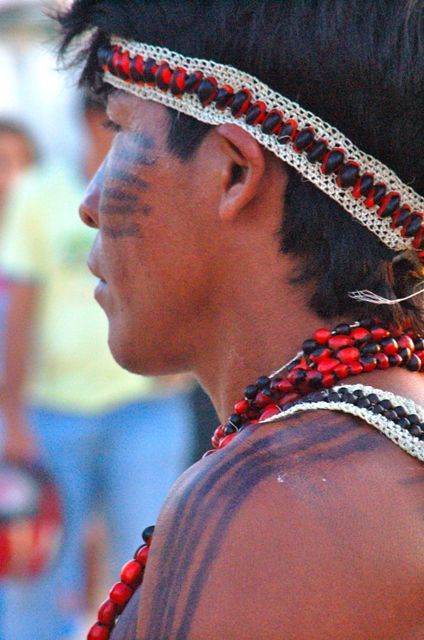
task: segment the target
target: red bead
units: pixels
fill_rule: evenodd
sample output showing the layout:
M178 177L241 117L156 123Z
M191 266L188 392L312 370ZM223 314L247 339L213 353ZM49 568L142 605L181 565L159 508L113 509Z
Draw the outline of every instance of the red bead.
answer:
M424 228L422 228L416 235L412 242L412 246L417 250L424 248Z
M390 364L388 356L384 353L377 353L375 357L376 357L377 361L377 368L382 369L386 369L390 367Z
M324 375L330 373L340 364L339 361L334 358L325 358L325 359L319 362L317 366L317 370Z
M335 351L337 351L345 347L353 346L353 340L350 336L342 335L337 335L329 337L331 338L328 341L328 346Z
M280 400L279 401L279 405L280 407L284 406L289 403L293 402L301 398L300 394L296 393L292 392L294 393L289 393L286 395Z
M275 415L279 414L281 412L280 407L276 404L272 404L267 407L261 415L260 417L260 421L262 421L272 417Z
M100 606L98 610L98 621L102 624L107 626L111 626L114 624L116 617L120 612L120 607L109 599L106 599Z
M231 440L236 436L236 432L225 437L220 441L219 446L218 448L220 449L224 447L231 442Z
M370 372L376 368L377 364L377 360L375 357L365 356L360 359L360 363L362 364L364 373L365 372Z
M402 335L398 340L398 344L400 348L406 348L410 349L411 353L415 351L415 346L413 341L410 336L406 335Z
M122 568L120 577L121 581L132 587L138 586L142 579L144 567L136 560L129 560Z
M293 386L289 380L285 379L276 384L276 388L281 391L286 393L290 392L294 390Z
M211 454L216 453L216 450L214 449L210 449L212 450L208 450L202 455L202 459L210 456Z
M359 359L360 353L358 349L354 347L349 347L342 349L337 353L337 357L341 362L345 364L349 364Z
M96 624L92 626L88 633L87 640L108 640L110 636L111 629L108 627L96 623Z
M350 375L358 375L362 373L363 371L363 367L361 363L357 361L358 362L353 362L348 365Z
M211 443L214 448L217 449L219 445L219 442L220 440L214 437L211 438Z
M339 364L334 370L334 372L340 380L346 378L349 374L349 368L347 364Z
M397 353L399 349L399 346L397 341L393 338L388 338L390 339L385 339L384 343L381 345L385 354L388 355L393 355Z
M333 373L323 374L323 379L322 381L324 388L328 388L332 387L335 383L336 382L336 378L334 374Z
M147 562L149 550L149 548L147 544L143 545L141 545L137 551L134 557L134 559L138 562L143 566L145 566Z
M320 352L318 355L314 355L314 351L310 356L310 360L313 362L319 362L326 358L330 357L332 352L329 348L325 348L321 347L319 348Z
M386 328L382 327L374 327L372 328L371 329L371 334L374 339L378 342L390 336L390 333Z
M220 439L224 436L224 425L219 425L216 429L214 433L213 437L219 440Z
M354 341L364 342L368 341L371 337L371 336L370 332L366 329L361 327L353 328L350 335Z
M246 412L248 410L249 406L249 402L245 400L241 400L234 405L234 409L235 413L242 414Z
M109 593L109 597L112 601L121 606L125 606L130 599L133 593L133 589L126 584L122 582L116 582L111 589Z
M254 401L255 405L259 407L264 407L272 403L273 401L274 400L267 395L261 392L259 392L256 396L255 400Z
M328 331L330 330L324 328L320 328L315 332L313 336L314 340L320 344L325 345L326 345L328 341L331 336L331 331Z

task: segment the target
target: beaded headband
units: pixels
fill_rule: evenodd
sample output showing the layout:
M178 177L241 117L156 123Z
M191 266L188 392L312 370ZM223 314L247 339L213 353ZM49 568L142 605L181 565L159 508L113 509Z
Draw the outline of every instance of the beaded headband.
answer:
M363 152L335 128L287 98L275 92L255 77L230 66L207 60L186 57L164 48L113 37L110 46L99 49L98 56L105 82L139 97L161 103L208 124L234 123L250 133L255 139L337 202L364 226L377 236L386 246L395 251L415 250L424 265L424 198L400 180L394 172L375 158Z

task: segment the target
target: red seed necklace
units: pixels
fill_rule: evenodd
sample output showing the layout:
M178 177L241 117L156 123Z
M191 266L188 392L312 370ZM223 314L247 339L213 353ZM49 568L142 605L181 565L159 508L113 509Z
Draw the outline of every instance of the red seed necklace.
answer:
M234 411L225 423L216 429L212 438L213 449L206 452L205 456L216 452L226 446L244 426L262 422L282 412L300 400L304 402L316 392L322 393L348 377L370 372L376 369L387 369L391 367L402 367L415 372L424 372L424 337L406 328L387 326L374 319L367 319L351 324L343 323L330 330L322 328L317 330L312 337L304 342L301 350L293 360L269 376L262 376L244 389L244 397L234 405ZM87 640L108 640L117 621L136 589L142 583L154 529L152 525L141 534L145 543L137 549L133 559L126 563L122 569L120 579L110 590L108 599L103 602L98 611L98 619L88 632ZM403 407L392 407L371 396L365 397L359 390L356 395L340 389L342 400L371 410L375 413L382 412L416 438L424 440L424 426L415 415L406 415Z

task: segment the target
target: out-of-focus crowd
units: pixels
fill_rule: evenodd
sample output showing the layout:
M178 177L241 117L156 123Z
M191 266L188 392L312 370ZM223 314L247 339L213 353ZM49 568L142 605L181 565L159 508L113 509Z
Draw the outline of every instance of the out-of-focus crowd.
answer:
M79 222L78 205L85 188L108 151L112 133L102 126L105 116L102 106L90 97L71 95L79 109L75 132L82 144L74 152L59 140L54 152L47 154L37 140L50 139L41 112L35 129L32 106L25 105L30 117L18 113L13 100L3 101L0 122L0 504L2 499L1 469L8 465L41 465L53 479L62 503L63 539L53 564L38 576L17 579L4 574L0 581L0 640L54 640L79 638L90 603L90 590L101 589L106 579L118 579L120 566L129 559L140 542L142 528L154 523L166 494L177 476L197 457L214 425L214 413L202 392L189 378L155 379L136 376L119 369L107 349L107 320L92 298L95 282L85 263L95 233ZM29 35L18 52L31 71L30 59L35 44ZM0 27L0 47L12 55L17 41L7 39ZM17 78L14 95L26 96L25 78ZM71 126L60 109L59 102L55 116L64 130ZM13 16L0 4L0 19L13 25ZM42 73L31 80L40 86L46 81ZM42 90L55 102L48 85ZM18 14L20 26L26 14ZM199 427L197 415L203 416Z

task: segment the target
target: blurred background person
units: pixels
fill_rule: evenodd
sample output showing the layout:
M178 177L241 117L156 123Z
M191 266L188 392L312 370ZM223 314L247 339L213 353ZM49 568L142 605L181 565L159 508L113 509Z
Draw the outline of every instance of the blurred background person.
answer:
M121 566L130 556L143 528L155 522L161 504L173 481L190 461L192 436L191 409L186 380L155 380L127 374L114 363L107 346L107 320L92 298L96 282L84 264L95 234L79 222L78 205L88 180L101 162L111 142L112 132L102 127L106 118L101 106L85 98L82 111L82 128L78 124L75 93L49 81L54 63L40 46L41 10L37 7L28 14L16 6L2 14L0 1L0 54L13 65L19 63L19 72L2 81L1 111L9 99L9 108L33 128L44 162L17 179L4 201L0 237L0 269L10 294L4 330L4 372L0 388L0 409L3 416L2 460L41 461L54 475L65 506L65 541L53 569L38 579L0 584L1 615L0 640L49 640L75 637L86 608L85 588L86 578L85 545L87 528L93 511L104 514L109 549L103 560L109 571L118 577ZM56 103L54 124L45 114ZM19 35L10 40L15 25ZM42 27L43 40L49 29Z

